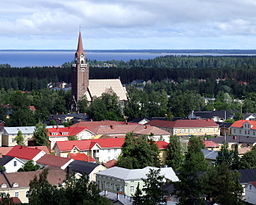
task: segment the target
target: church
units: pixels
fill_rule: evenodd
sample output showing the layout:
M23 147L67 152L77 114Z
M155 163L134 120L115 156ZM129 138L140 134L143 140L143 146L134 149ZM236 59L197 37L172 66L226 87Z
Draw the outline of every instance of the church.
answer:
M77 50L75 54L75 64L73 65L72 72L72 95L75 102L81 100L85 95L88 102L92 102L94 98L98 98L99 97L104 93L115 93L119 99L119 100L122 105L124 101L127 101L127 93L120 80L121 79L89 79L89 66L87 62L86 63L86 58L85 53L83 49L82 35L80 31L79 33Z

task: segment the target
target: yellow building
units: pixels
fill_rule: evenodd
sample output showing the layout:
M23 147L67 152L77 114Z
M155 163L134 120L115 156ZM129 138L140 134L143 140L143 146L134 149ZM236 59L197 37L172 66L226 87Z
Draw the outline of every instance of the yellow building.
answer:
M153 120L148 123L150 125L158 127L163 129L171 133L171 135L182 136L180 137L187 136L203 136L207 135L216 136L220 136L220 130L219 125L214 122L214 121L210 119L204 120L200 119L196 119L194 120L178 120L174 121L158 120Z

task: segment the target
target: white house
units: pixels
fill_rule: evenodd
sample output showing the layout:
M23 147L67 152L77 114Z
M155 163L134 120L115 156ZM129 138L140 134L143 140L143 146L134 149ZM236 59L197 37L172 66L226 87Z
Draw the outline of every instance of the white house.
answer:
M100 172L96 174L96 182L101 190L110 192L114 193L118 193L131 197L135 194L137 186L139 185L140 189L142 189L144 185L144 183L142 179L146 179L150 171L150 169L154 169L155 170L160 169L160 175L164 176L166 180L167 179L173 182L175 182L179 181L179 179L171 167L162 168L150 167L146 167L142 169L129 169L118 167L113 167L106 170Z
M51 143L51 149L52 149L57 141L68 141L70 136L74 136L77 137L78 140L87 139L91 139L94 134L87 129L83 127L56 127L52 128L48 128L48 133L49 139Z
M236 136L243 136L252 137L256 137L256 121L252 120L238 120L233 123L230 128L231 130L231 135Z
M125 139L123 138L107 138L103 139L97 139L85 140L63 141L57 141L53 149L55 152L56 156L67 157L71 153L84 153L89 156L92 157L99 162L106 162L113 159L117 159L118 157L121 153L121 149Z
M256 182L251 182L247 184L246 184L244 188L244 195L243 200L251 204L256 204Z
M16 172L21 168L22 168L26 161L27 160L23 160L15 157L7 156L2 156L4 157L0 158L0 166L3 166L5 168L5 172L7 173L11 173Z
M18 134L19 131L21 131L24 138L25 145L28 145L28 142L31 138L32 140L33 134L34 132L36 127L34 126L22 126L18 127L5 127L3 128L2 139L2 146L13 146L17 145L16 141L15 139ZM48 126L45 128L50 128L54 126ZM58 127L62 127L64 126L60 126Z

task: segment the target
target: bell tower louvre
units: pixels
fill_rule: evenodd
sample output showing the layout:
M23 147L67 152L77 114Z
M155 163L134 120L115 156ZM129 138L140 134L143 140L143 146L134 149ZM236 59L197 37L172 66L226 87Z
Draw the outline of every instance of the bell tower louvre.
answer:
M81 32L79 32L78 43L77 50L75 54L75 64L73 64L72 73L72 95L75 101L76 102L80 100L85 94L88 90L89 82L89 67L87 63L86 62L85 53L83 49L82 36Z

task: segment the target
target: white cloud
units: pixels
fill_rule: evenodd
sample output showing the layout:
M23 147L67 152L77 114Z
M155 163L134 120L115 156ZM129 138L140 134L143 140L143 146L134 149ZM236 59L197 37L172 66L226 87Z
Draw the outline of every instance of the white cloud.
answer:
M74 39L74 36L77 32L79 25L82 25L88 39L127 39L146 38L150 39L155 38L161 39L176 38L192 38L200 37L204 38L229 36L233 37L238 36L252 36L256 34L256 1L253 0L191 0L107 0L24 0L0 0L0 40L7 35L13 38L24 39L33 38L44 39L48 38L54 40L61 38L70 44L70 39Z

